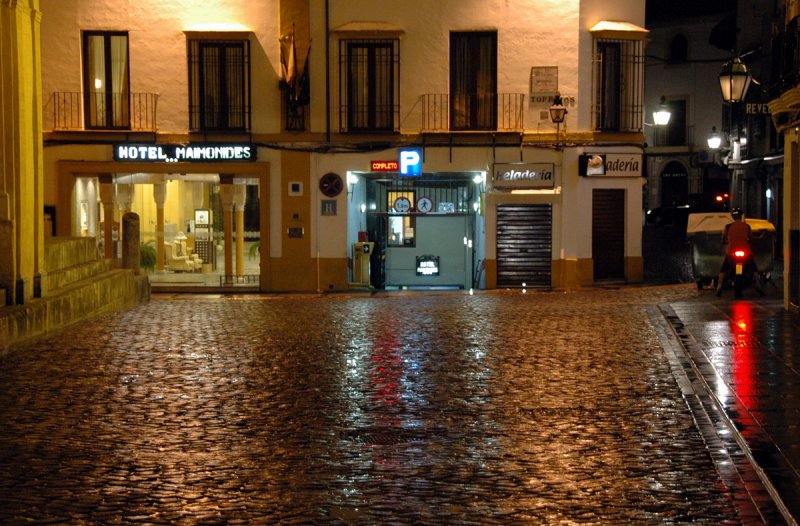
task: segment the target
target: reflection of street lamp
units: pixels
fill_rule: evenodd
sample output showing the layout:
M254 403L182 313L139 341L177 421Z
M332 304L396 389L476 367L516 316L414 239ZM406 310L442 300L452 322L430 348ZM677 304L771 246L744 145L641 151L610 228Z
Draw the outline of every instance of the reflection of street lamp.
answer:
M558 143L560 132L560 125L563 123L568 112L559 93L557 92L554 97L553 104L549 108L551 121L557 125L557 135L556 139Z
M659 107L653 113L653 117L654 125L659 126L667 126L670 120L671 113L666 103L665 97L661 96Z

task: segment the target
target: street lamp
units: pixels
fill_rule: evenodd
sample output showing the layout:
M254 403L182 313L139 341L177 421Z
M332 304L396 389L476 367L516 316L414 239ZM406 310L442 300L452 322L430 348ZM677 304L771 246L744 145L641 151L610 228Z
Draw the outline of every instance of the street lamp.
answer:
M659 126L667 126L670 120L671 113L666 103L665 97L661 96L659 107L653 113L653 117L654 125Z
M561 122L563 123L568 112L558 91L554 96L553 103L549 108L550 118L553 123L557 124L557 132L556 141L559 140Z
M734 56L731 60L724 64L719 76L720 86L724 102L729 104L730 118L730 126L734 125L734 116L738 116L734 109L734 104L742 102L745 97L752 78L739 56ZM731 143L731 151L728 165L733 164L730 183L731 205L737 205L740 198L739 186L742 179L742 171L739 165L741 158L741 143L739 137L739 126L736 122L736 136L730 135Z
M722 140L722 138L715 126L712 126L712 130L710 135L707 139L707 143L709 148L715 150L720 148Z
M731 61L724 64L719 76L719 81L723 99L726 103L741 102L744 98L752 78L746 67L738 56L734 56Z

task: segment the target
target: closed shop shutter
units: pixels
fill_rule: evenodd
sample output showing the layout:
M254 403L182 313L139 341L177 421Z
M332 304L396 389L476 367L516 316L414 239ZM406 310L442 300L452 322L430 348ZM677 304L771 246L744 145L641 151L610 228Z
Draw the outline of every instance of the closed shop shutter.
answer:
M498 205L497 210L497 234L496 238L497 282L497 287L522 287L545 288L551 288L552 258L552 206L548 204L536 205Z
M614 279L624 279L625 208L625 191L621 189L594 189L592 203L592 252L595 280Z

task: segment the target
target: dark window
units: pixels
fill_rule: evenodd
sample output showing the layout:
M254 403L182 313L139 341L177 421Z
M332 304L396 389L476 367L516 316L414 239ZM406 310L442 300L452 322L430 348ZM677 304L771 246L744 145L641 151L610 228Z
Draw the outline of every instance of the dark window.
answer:
M249 40L229 41L202 40L189 40L189 83L190 127L191 131L247 131L250 125Z
M668 61L671 63L683 63L687 61L688 57L688 42L685 36L679 33L678 35L674 36L670 44Z
M494 130L497 126L497 32L453 32L450 37L450 121L452 130Z
M340 45L340 97L341 101L340 116L340 126L343 131L395 131L399 106L399 74L398 39L388 40L341 40Z
M85 127L89 129L126 129L130 127L130 97L129 74L128 36L126 32L97 32L85 31L83 35L84 89L84 111Z
M667 106L670 112L670 120L666 128L666 146L683 146L687 144L686 115L686 100L673 100L667 102Z
M597 39L595 43L594 74L594 127L599 130L618 131L641 131L643 118L643 83L644 76L643 40L611 40Z

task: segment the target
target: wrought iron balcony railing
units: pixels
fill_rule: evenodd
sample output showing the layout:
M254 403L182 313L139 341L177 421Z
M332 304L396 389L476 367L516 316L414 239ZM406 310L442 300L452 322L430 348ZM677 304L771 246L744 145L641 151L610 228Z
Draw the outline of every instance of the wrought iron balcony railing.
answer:
M772 52L771 61L771 70L772 74L766 86L769 98L777 98L784 92L800 84L800 17L795 17L786 26L784 31L774 36L771 45Z
M509 132L524 131L524 105L525 95L521 93L495 93L483 95L468 95L440 93L438 94L422 94L421 99L421 131L426 132L459 131L496 131Z
M57 131L110 130L157 131L157 108L158 94L150 93L115 94L108 98L105 94L91 94L87 97L83 92L54 92L52 99L52 130ZM110 99L112 105L107 105Z

